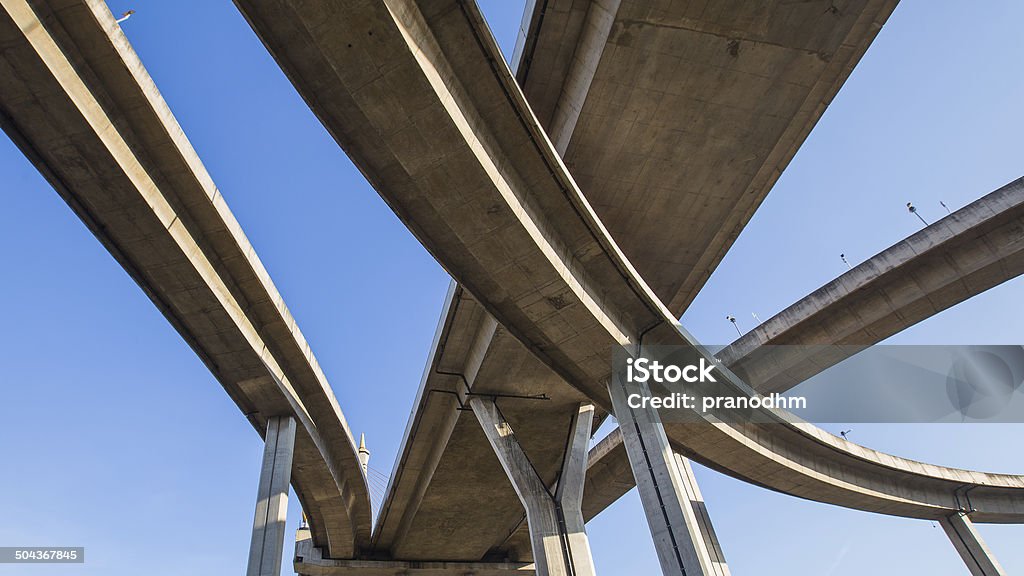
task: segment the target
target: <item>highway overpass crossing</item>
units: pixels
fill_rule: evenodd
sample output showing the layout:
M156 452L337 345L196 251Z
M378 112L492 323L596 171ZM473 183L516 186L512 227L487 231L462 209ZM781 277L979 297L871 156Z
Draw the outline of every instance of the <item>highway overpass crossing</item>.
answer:
M614 404L606 386L611 370L607 350L619 345L634 351L642 343L696 346L624 256L579 189L528 106L474 5L462 2L370 5L355 18L322 4L297 10L285 4L237 2L275 58L330 132L409 228L496 321L569 385L608 412ZM1019 519L1022 478L967 472L919 464L869 451L811 427L783 424L761 427L696 422L666 427L675 444L735 476L791 494L870 511L924 518L945 518L957 511L956 495L965 484L972 487L975 520L1012 521ZM534 426L543 428L555 420L567 421L576 407L561 390L551 389L550 408L530 405L537 418L514 414L532 382L480 379L487 363L477 354L486 338L469 338L477 389L464 382L459 404L482 396L503 397L504 430L513 429L528 453ZM661 525L647 507L656 540L692 549L662 561L666 573L681 573L685 564L694 569L699 545L673 518ZM651 433L647 446L667 447L669 441L648 416L619 412L623 431L634 425ZM440 518L419 528L432 531L420 546L450 546L446 531L459 529ZM650 479L677 476L671 457L647 470ZM555 468L535 451L530 454L541 478ZM481 461L474 476L485 474L487 462ZM488 495L486 509L495 508L495 497ZM635 476L644 474L632 460ZM408 533L417 530L413 517Z
M522 54L529 54L530 67L520 67L527 93L555 93L546 110L538 95L536 117L503 60L474 3L458 2L235 2L333 137L348 153L396 213L465 289L454 288L400 462L375 534L370 533L368 494L351 433L328 385L276 291L174 119L104 5L96 0L2 0L0 110L4 128L193 347L269 444L261 490L278 507L253 528L257 573L272 573L282 478L289 478L310 518L311 533L297 548L302 573L561 573L567 568L542 563L536 566L522 507L544 509L543 496L515 495L478 422L453 408L498 399L491 427L518 441L545 487L562 477L570 421L592 402L601 413L613 412L608 351L615 345L636 351L642 343L691 346L704 353L674 320L698 291L885 19L893 3L855 2L840 14L824 10L813 19L802 8L769 3L776 10L798 10L747 37L725 37L713 25L685 14L648 13L645 19L623 19L639 8L633 3L599 3L587 12L577 40L532 21L554 15L534 11ZM782 423L758 427L696 421L662 428L650 413L631 414L619 407L635 474L666 573L721 573L723 567L709 565L707 543L688 509L694 489L679 486L681 464L667 447L671 445L723 472L789 494L875 512L941 520L965 558L982 553L969 521L959 515L959 495L968 488L976 521L1021 522L1024 479L919 464L871 451L807 426ZM650 101L657 76L631 79L638 91L616 96L615 65L635 69L648 39L669 56L675 48L723 48L707 57L721 70L711 76L693 71L692 80L726 79L708 92L730 100L691 108L677 98L669 109L687 109L692 130L720 144L684 170L656 161L646 174L635 174L633 198L615 205L615 192L629 187L610 184L593 209L571 176L578 169L586 191L602 189L602 167L637 150L652 157L681 144L678 127L651 129L641 118L664 118L658 111L628 108ZM608 141L599 133L609 110L626 109L639 143L672 137L658 147L614 151L586 147ZM623 235L623 250L615 227L675 223L682 214L708 209L709 218L669 238ZM761 83L762 92L795 91L755 111L736 101L749 91L741 79ZM786 50L771 37L796 21L811 32ZM647 254L693 251L659 276ZM472 474L458 478L447 450L477 455ZM569 64L546 63L538 50L567 41ZM419 433L447 433L432 452L410 449ZM635 460L637 443L663 447L643 469ZM661 522L649 513L655 495L676 504ZM476 507L475 516L460 516L460 503L447 497L453 486ZM491 439L506 470L516 461L516 449ZM625 215L615 211L630 202L649 201L650 213ZM701 183L673 213L680 181ZM749 157L721 151L738 142L750 145ZM277 445L295 461L289 466L274 465ZM565 73L571 85L542 88ZM971 567L977 574L993 574L994 564ZM542 121L559 126L551 143ZM543 72L544 66L569 66L570 72ZM964 282L968 295L986 282ZM550 534L571 541L586 533ZM752 78L759 69L779 82ZM652 274L650 287L633 265ZM681 552L673 556L663 542L674 542ZM479 532L461 541L465 525ZM651 186L660 173L675 179Z

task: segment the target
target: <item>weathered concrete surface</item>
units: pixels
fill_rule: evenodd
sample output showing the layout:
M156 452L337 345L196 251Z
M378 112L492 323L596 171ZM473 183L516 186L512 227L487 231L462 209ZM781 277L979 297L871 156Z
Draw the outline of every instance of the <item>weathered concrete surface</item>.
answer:
M1006 573L973 525L968 516L961 513L955 513L939 520L940 524L964 562L972 576L1006 576Z
M247 576L279 576L282 564L287 516L287 503L294 450L296 423L293 418L286 416L268 417L263 460L261 468L247 570Z
M999 284L1024 273L1024 177L1010 183L938 221L871 258L782 311L715 355L760 393L783 392L839 362L860 349L879 342L935 314ZM590 519L635 486L619 433L614 433L595 446L590 459L584 513ZM813 347L798 355L788 356L785 349L771 347L787 345L842 345Z
M642 333L646 344L696 346L623 256L570 177L527 106L474 4L462 2L392 2L351 5L312 2L299 6L239 0L239 7L317 115L402 220L468 291L553 372L605 410L610 406L603 385L611 371L609 350L615 345L635 349ZM882 454L845 442L810 426L787 425L747 426L696 422L667 426L668 435L681 451L734 476L794 495L882 513L934 519L952 510L955 490L966 483L979 485L972 493L979 519L1010 522L1024 518L1024 478L987 474L924 465ZM531 387L530 381L495 379L487 386ZM518 431L547 421L537 412L516 426ZM491 514L459 518L460 523L490 524ZM456 488L472 483L465 476L448 478ZM441 496L449 501L468 495L455 490ZM462 438L456 428L446 449ZM435 545L452 543L441 536ZM434 549L438 557L451 551Z
M724 0L715 1L631 0L621 1L549 0L532 4L533 15L520 51L516 76L538 120L547 129L571 174L621 249L655 293L676 316L682 314L778 178L897 4L896 0L814 1L809 2ZM574 129L555 137L568 122ZM594 25L613 18L612 26Z
M260 434L265 434L268 416L289 415L299 421L291 481L313 527L313 540L335 555L350 556L370 541L370 510L368 490L358 464L355 444L331 389L280 296L220 194L105 4L98 0L2 0L0 14L0 125L198 354Z

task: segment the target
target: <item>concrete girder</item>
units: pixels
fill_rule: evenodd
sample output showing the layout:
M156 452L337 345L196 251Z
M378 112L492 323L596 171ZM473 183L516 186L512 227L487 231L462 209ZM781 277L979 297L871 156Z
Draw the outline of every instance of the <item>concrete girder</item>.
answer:
M321 549L313 545L308 530L300 529L297 534L293 568L301 576L469 576L535 576L535 572L533 563L504 561L494 562L413 561L358 559L338 559L324 558Z

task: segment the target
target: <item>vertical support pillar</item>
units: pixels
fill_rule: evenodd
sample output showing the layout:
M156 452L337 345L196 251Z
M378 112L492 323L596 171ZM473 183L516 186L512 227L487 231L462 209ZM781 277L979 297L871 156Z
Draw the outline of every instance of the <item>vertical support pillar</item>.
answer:
M522 503L526 512L537 576L595 576L594 568L581 511L583 481L588 457L587 446L592 425L594 406L582 405L573 423L572 436L556 493L552 494L538 475L516 438L512 429L494 402L478 397L469 399L469 404Z
M288 495L295 440L295 419L286 416L268 418L263 459L246 576L278 576L281 569L284 546Z
M958 512L940 520L940 524L967 566L972 576L1007 576L1005 572L974 527L972 523L966 515Z
M722 574L721 569L724 565L713 560L689 496L684 473L680 469L679 462L669 443L656 409L647 407L629 408L625 386L614 377L608 385L615 415L617 419L664 576L713 576ZM645 384L640 384L642 393L650 396Z
M717 536L713 526L689 459L676 453L676 459L686 491L687 497L696 519L699 531L704 541L710 558L710 562L715 576L730 576L730 572Z
M596 572L586 531L582 508L584 484L589 455L589 443L592 433L594 406L590 404L581 404L571 424L569 442L555 494L555 502L561 513L564 531L573 567L573 574L577 576L594 576Z

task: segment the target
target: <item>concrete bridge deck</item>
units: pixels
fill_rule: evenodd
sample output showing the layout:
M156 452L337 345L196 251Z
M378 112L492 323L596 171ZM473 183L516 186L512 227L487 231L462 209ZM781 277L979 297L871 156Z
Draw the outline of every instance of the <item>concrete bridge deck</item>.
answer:
M538 121L546 130L572 176L627 258L671 312L680 316L699 291L796 152L896 6L896 0L859 0L838 6L828 1L788 2L629 0L550 0L533 2L514 73Z

